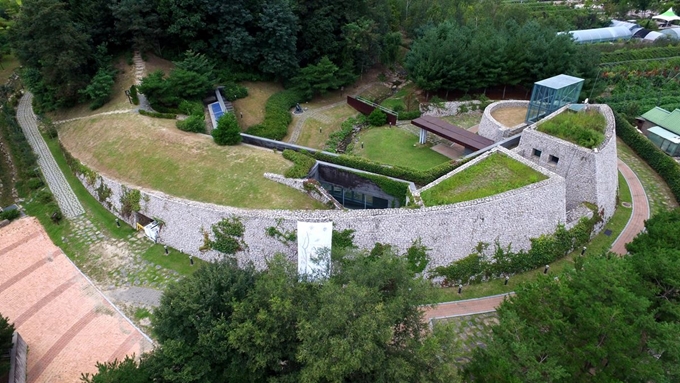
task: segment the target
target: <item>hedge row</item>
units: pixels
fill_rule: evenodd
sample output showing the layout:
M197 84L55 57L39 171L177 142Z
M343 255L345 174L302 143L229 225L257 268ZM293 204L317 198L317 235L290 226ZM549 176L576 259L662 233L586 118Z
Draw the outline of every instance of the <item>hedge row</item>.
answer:
M470 160L456 161L447 162L424 171L420 171L412 169L396 166L386 165L360 157L346 155L334 156L320 152L312 154L316 159L327 162L370 172L394 178L402 179L413 182L418 185L425 185L450 172Z
M398 120L412 120L417 118L420 117L422 113L418 110L415 111L401 112L398 113Z
M490 245L486 243L481 243L476 247L476 252L448 266L441 266L434 269L430 277L444 277L444 285L452 285L462 283L478 283L496 277L524 272L542 267L564 257L572 251L581 247L589 242L594 227L602 218L595 212L591 219L582 218L571 230L567 230L561 224L554 233L531 239L531 248L527 251L512 252L510 246L503 248L496 242L492 256L488 256L483 253Z
M615 113L616 127L617 135L629 146L653 169L663 178L671 190L676 200L680 203L680 165L640 133L627 121L619 113Z
M168 113L150 112L145 110L139 109L139 113L143 115L155 118L172 119L176 119L177 115L172 113Z
M293 150L286 149L282 153L283 157L289 160L295 164L285 172L284 175L287 178L306 178L312 168L315 164L316 160L305 153L301 152L297 152Z
M288 131L288 127L292 120L292 115L290 109L298 103L302 98L297 91L290 90L284 90L274 94L267 100L265 107L265 114L264 121L260 124L252 126L247 130L248 134L276 140L282 140L286 135Z

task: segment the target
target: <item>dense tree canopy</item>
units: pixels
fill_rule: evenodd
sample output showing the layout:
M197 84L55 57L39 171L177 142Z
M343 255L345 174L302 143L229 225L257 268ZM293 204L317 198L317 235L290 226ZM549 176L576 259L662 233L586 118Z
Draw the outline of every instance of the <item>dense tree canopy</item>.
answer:
M269 260L267 271L256 271L252 267L238 268L234 260L225 260L202 267L192 276L169 288L163 296L160 307L154 312L154 329L160 345L154 352L142 359L139 368L129 361L115 366L101 364L99 374L88 378L90 382L108 382L126 376L130 382L335 382L456 382L456 371L447 348L453 345L454 339L445 327L431 334L424 322L419 304L429 298L431 284L421 278L414 278L406 258L387 249L378 256L370 256L363 252L335 254L329 278L323 281L311 280L299 275L294 264L278 255Z
M8 318L3 317L0 312L0 377L2 377L5 373L9 371L10 366L9 359L5 357L8 355L12 347L12 339L14 331L14 326L10 323Z
M477 350L465 373L468 378L480 382L602 382L616 381L639 382L667 382L680 380L680 326L677 296L680 286L677 278L680 255L677 239L680 235L680 209L662 213L646 222L647 232L640 235L629 245L630 257L620 258L615 255L580 258L575 261L575 269L554 279L550 276L521 286L514 297L503 303L498 310L500 324L495 328L487 346Z

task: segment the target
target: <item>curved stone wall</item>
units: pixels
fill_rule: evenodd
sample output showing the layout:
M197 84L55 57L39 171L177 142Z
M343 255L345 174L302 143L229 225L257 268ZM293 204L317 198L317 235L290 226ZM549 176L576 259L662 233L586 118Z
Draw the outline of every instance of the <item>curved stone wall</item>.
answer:
M524 124L512 127L507 127L495 119L491 114L494 111L500 109L514 107L521 107L529 105L529 101L513 100L507 101L499 101L491 104L485 108L479 127L478 134L482 136L497 142L517 134L521 132L525 126Z
M557 224L565 222L565 180L528 161L522 161L549 176L547 180L518 189L486 198L450 205L414 209L356 210L342 211L334 210L312 211L260 210L243 209L198 202L174 197L158 192L124 184L101 175L92 182L81 176L81 181L96 198L98 189L102 183L112 192L102 203L121 218L134 225L134 214L130 217L120 217L121 197L130 189L141 190L140 212L147 217L161 219L165 224L160 233L159 242L206 260L218 258L220 254L214 251L201 252L199 248L204 245L204 233L210 233L212 225L227 217L238 217L245 226L244 240L249 249L236 255L240 262L252 261L257 267L265 267L266 257L280 251L295 259L296 244L285 244L267 235L266 228L274 226L282 232L295 230L299 221L333 221L336 230L355 229L355 244L362 248L370 248L377 242L391 244L402 251L409 247L414 239L421 238L423 244L432 249L430 267L444 265L468 255L479 242L492 243L497 240L503 245L511 244L516 249L527 249L530 245L530 238L553 232Z
M515 150L524 157L539 165L552 171L566 179L566 206L568 211L577 208L582 202L587 202L597 205L599 210L603 212L604 221L608 220L613 214L616 207L616 197L618 185L617 156L616 144L615 123L613 112L609 106L603 105L588 105L588 109L597 109L606 119L605 141L598 147L591 150L536 130L537 123L524 130L519 145ZM563 111L568 107L564 107L548 116L541 121L549 120ZM535 154L534 149L540 151L540 157ZM557 163L550 158L558 158Z

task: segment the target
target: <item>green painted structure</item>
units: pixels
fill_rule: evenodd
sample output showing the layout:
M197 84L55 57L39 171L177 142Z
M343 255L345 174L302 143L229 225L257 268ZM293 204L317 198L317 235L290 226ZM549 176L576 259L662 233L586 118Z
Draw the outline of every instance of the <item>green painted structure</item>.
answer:
M652 142L671 156L680 156L680 109L676 109L671 112L659 107L655 107L641 116L645 121L643 124L643 131Z

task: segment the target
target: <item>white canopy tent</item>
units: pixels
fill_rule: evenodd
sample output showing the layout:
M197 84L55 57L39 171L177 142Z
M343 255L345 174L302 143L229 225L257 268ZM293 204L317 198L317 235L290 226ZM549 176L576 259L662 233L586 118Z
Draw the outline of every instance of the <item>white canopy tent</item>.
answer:
M663 21L667 24L671 23L671 22L680 20L680 17L675 14L672 7L665 12L659 15L651 17L655 20Z

